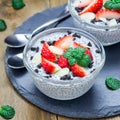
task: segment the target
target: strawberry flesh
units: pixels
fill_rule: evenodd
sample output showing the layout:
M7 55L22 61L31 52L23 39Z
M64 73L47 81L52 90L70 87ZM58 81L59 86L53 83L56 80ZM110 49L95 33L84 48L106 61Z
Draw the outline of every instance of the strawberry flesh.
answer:
M103 5L103 0L93 0L93 2L92 2L86 7L85 7L83 11L78 14L80 15L87 12L94 12L95 13L101 9Z
M63 56L59 56L61 57L58 59L58 64L61 68L65 68L69 66L68 63L68 59Z
M82 67L77 64L73 64L75 65L71 66L71 70L73 74L77 76L82 77L86 76L86 72Z
M50 61L49 61L43 57L42 58L42 63L41 64L43 68L46 72L47 73L51 74L56 72L56 71L60 70L60 67L56 64Z
M56 55L52 52L50 51L49 46L47 42L44 42L41 53L43 57L49 60L50 61L55 62L57 59Z
M69 48L73 39L73 36L69 35L67 36L65 36L61 38L54 43L54 46L62 49L65 50Z
M96 13L96 19L99 20L101 18L114 19L119 19L120 17L120 13L119 12L115 10L102 9Z

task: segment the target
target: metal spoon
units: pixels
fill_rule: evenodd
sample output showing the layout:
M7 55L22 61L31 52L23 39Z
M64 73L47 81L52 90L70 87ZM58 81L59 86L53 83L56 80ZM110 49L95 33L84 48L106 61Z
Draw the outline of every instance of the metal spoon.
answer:
M21 53L14 55L13 56L8 58L7 63L10 68L16 69L20 69L25 67L23 61L23 54Z
M62 13L59 15L60 16L47 22L41 26L37 28L37 29L32 32L32 34L19 34L11 35L5 38L5 44L9 47L17 48L22 47L24 47L30 38L31 38L40 32L46 29L52 28L57 26L56 25L60 23L60 22L64 20L70 16L70 14L68 10L68 7L66 6Z

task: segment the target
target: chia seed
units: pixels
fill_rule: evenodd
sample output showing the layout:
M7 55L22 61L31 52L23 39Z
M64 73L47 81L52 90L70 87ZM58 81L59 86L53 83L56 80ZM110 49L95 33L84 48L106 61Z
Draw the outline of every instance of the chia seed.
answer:
M75 9L77 12L78 13L82 11L83 9L84 8L75 7Z
M43 40L39 41L43 44L45 41Z
M81 38L81 36L79 34L75 33L74 32L73 37Z
M31 56L30 59L31 61L33 58L33 56Z
M91 41L90 43L89 41L87 45L91 47L92 47Z
M64 80L72 80L70 75L66 75L64 76L63 76L59 79Z
M98 49L94 52L99 53L100 53L102 52Z
M38 69L35 69L35 72L38 73L39 72Z
M93 60L89 65L88 67L91 68L93 67L93 62L94 64Z
M67 31L68 35L71 34L71 31Z
M31 51L36 51L37 48L35 47L31 47Z
M39 47L37 47L36 50L36 52L39 52Z
M37 67L39 69L43 66L40 64L38 64Z
M93 72L97 69L92 69L94 70L90 71L91 74Z

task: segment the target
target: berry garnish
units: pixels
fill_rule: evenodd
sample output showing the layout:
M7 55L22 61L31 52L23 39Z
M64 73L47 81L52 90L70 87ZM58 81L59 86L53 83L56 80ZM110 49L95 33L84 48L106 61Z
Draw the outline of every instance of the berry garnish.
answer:
M87 12L94 12L94 13L101 9L103 5L103 0L94 0L86 7L85 7L83 11L78 14L80 15Z
M65 36L61 38L58 39L60 40L57 40L54 44L54 46L60 48L64 50L68 49L71 45L73 37L74 36L69 35L67 36Z
M47 42L44 42L41 53L44 58L48 59L48 60L53 62L57 60L57 58L55 54L49 49L49 46Z
M42 63L41 64L43 68L46 72L46 73L51 74L56 72L61 69L58 65L42 57Z
M96 19L99 20L101 18L114 19L119 19L120 17L120 12L119 14L116 10L102 9L96 13Z
M58 65L62 68L68 67L69 66L68 63L68 59L63 56L59 56L61 57L58 59Z
M83 69L85 68L83 68L77 64L73 64L75 65L71 66L71 70L74 75L77 76L82 77L86 76L86 71Z

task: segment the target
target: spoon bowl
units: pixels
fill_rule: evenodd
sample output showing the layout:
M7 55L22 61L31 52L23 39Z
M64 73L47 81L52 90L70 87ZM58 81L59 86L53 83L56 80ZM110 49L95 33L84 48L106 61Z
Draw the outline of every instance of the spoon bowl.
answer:
M16 69L20 69L25 67L23 61L23 54L21 53L14 55L8 58L7 63L10 68Z
M25 46L28 41L29 37L27 37L31 35L29 34L14 34L16 35L11 35L5 38L5 42L8 47L16 48L23 47Z

